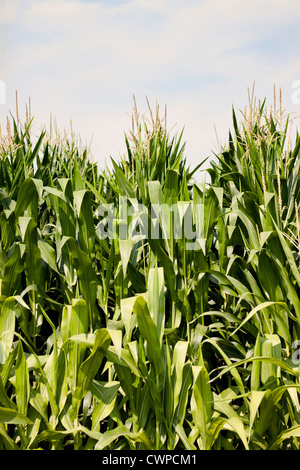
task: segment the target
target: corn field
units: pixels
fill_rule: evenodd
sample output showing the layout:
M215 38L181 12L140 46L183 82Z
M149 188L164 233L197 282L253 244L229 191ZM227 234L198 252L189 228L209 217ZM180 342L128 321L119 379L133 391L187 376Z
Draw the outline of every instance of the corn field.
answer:
M8 119L6 132L1 134L0 165L0 450L300 450L299 354L300 336L300 138L297 131L294 144L290 138L293 121L279 109L252 99L239 121L233 109L233 128L229 133L228 142L212 160L207 170L203 170L204 159L194 170L187 165L182 133L172 136L166 128L166 120L149 108L149 121L139 115L135 105L132 117L132 130L125 135L126 154L102 170L90 157L89 151L67 136L49 136L45 130L35 137L30 114L22 123L18 115ZM196 171L206 172L210 183L196 183Z

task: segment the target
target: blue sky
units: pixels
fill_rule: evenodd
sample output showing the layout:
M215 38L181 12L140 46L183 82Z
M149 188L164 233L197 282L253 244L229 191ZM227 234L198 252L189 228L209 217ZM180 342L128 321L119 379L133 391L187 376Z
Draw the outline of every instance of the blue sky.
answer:
M159 103L161 110L167 105L169 126L179 133L183 127L188 162L193 166L218 150L215 128L220 142L225 143L231 125L231 105L238 111L248 103L248 90L255 83L256 97L273 103L273 85L282 90L284 105L290 113L300 114L300 104L293 102L292 84L300 78L299 43L300 1L256 0L249 2L231 0L2 0L0 19L1 48L0 79L6 83L6 104L0 104L0 123L5 122L5 117L9 110L14 110L15 91L18 90L20 111L25 115L25 106L30 96L36 132L42 124L48 125L51 112L60 128L67 128L71 118L74 131L80 134L84 142L92 142L92 153L102 167L111 154L116 160L125 149L124 134L131 126L130 114L132 110L134 93L141 115L147 110L146 95L152 107Z

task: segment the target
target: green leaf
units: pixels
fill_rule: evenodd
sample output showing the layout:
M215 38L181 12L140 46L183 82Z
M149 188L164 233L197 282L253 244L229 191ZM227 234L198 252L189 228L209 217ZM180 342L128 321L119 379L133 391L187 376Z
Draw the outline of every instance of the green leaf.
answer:
M63 341L66 342L70 338L78 337L80 335L87 335L89 323L88 307L84 299L72 299L72 305L66 305L63 310L62 321L62 326L61 326ZM77 385L77 379L78 369L83 360L83 358L86 347L84 343L80 343L73 340L68 342L67 347L68 358L67 367L68 381L71 391L74 392Z
M27 285L35 285L39 286L41 278L41 254L37 244L37 225L35 220L31 217L19 217L20 230L23 237L23 242L26 246L26 251L25 270L27 278Z
M14 294L17 290L20 284L21 278L21 274L24 268L23 258L24 252L19 244L15 244L13 247L9 258L5 265L2 286L2 295L6 296L10 296Z
M276 439L272 442L268 448L268 450L275 450L279 448L279 446L284 440L289 439L293 437L299 438L300 436L300 425L297 425L295 426L280 433L280 434L277 439Z
M251 390L255 391L259 389L260 388L261 370L261 362L257 361L256 361L252 363L251 378ZM262 356L261 355L261 346L263 339L258 333L256 340L253 352L254 357Z
M114 170L114 174L118 185L118 189L119 189L121 195L126 196L129 198L135 198L135 192L129 181L127 179L122 171L117 165L114 161L115 160L111 159L113 164Z
M90 329L94 325L96 318L96 306L95 308L96 300L96 285L97 281L96 274L93 267L92 263L88 255L81 250L78 244L74 238L66 238L65 243L69 250L70 255L71 255L79 278L81 289L81 293L87 304L88 308L89 315Z
M172 382L174 394L174 411L179 403L180 394L182 389L183 383L183 371L186 359L186 356L188 348L188 341L178 341L175 346L173 351L172 372Z
M175 427L176 434L178 435L184 445L185 449L188 450L197 450L197 448L189 441L185 431L182 425L178 423Z
M275 228L279 239L283 250L286 256L289 266L294 277L298 285L299 288L300 286L300 273L295 261L293 254L281 232L275 222L273 218L272 220Z
M248 362L265 361L275 365L279 367L283 370L289 373L293 376L294 376L298 377L298 373L294 368L290 367L288 363L273 357L263 356L259 356L257 357L253 357L242 360L224 368L218 375L211 380L211 382L219 378L223 375L229 371L242 365Z
M136 315L139 327L141 334L147 343L147 354L150 361L155 368L155 372L157 376L161 375L163 371L163 367L161 353L161 349L160 345L158 328L155 324L151 318L146 302L142 296L138 296L134 304L133 310Z
M106 352L107 359L113 363L130 369L137 377L141 377L141 373L131 353L126 349L122 348L121 351L121 356L119 356L118 352L114 346L109 346L109 347Z
M102 435L95 446L95 450L102 450L106 448L108 446L114 441L123 436L126 434L130 433L130 432L126 426L122 425L121 425L116 428L112 430L107 431L103 434Z
M211 419L212 413L212 393L211 388L209 382L209 376L207 371L204 366L193 366L194 380L191 399L191 410L193 418L193 422L198 429L202 439L203 445L203 449L207 449L206 444L208 428Z
M192 385L193 381L192 372L192 365L188 363L184 365L182 373L182 381L180 393L178 398L178 402L177 406L175 410L174 419L174 424L178 423L183 424L184 420L186 416L189 396L189 390ZM174 396L175 399L175 393Z
M16 221L21 216L30 204L35 202L37 204L38 199L41 195L43 185L42 181L37 179L27 178L21 185L19 191L16 206L14 211L15 213Z
M9 408L0 407L0 423L13 424L32 424L32 421L29 419L22 413L16 410Z
M131 339L131 334L136 322L136 318L135 314L131 313L133 312L133 307L136 300L136 297L126 297L128 298L121 299L121 318L125 328L125 334L123 340L124 347Z
M107 330L103 328L97 331L95 335L95 342L92 351L90 355L81 365L78 372L78 384L76 389L73 395L72 403L73 407L73 416L76 417L78 412L78 408L82 399L86 393L90 390L93 380L101 365L103 359L105 355L111 339Z
M232 417L226 420L226 421L229 426L237 433L243 443L246 450L249 450L249 446L246 437L245 429L243 423L241 419L236 417Z
M74 198L74 204L77 212L78 218L79 230L78 228L79 239L79 243L82 250L93 260L95 256L95 229L90 192L86 190L79 190L73 192Z
M94 380L91 389L92 394L96 397L99 401L94 410L92 416L92 430L98 430L98 426L100 422L104 420L108 416L109 416L114 408L116 400L116 396L118 391L120 387L120 383L115 381L110 382L106 383L101 383Z
M260 304L250 311L248 315L246 317L239 325L231 334L230 336L232 336L248 322L257 312L266 308L273 305L279 305L283 306L287 311L288 309L288 308L285 302L278 302L272 301L268 301Z
M148 298L147 303L150 315L154 323L157 327L160 344L162 347L162 340L164 332L165 308L164 278L164 273L163 268L154 267L149 269L148 278Z
M41 257L45 263L47 263L50 268L58 274L59 274L59 271L56 264L56 252L54 248L46 241L44 240L37 240L37 245L40 251Z
M258 412L259 407L264 396L266 392L262 391L252 390L251 394L250 407L250 417L249 424L250 432L251 432L255 418Z
M112 442L124 436L126 438L130 441L137 442L141 442L145 445L146 449L153 449L152 444L146 432L142 430L137 433L132 433L134 432L129 431L127 427L123 425L121 425L116 428L112 430L105 432L98 441L95 446L95 450L102 450L109 446Z
M10 353L14 337L15 329L15 300L12 296L5 299L2 305L0 316L0 340L2 345L3 351L3 355L4 355L0 361L1 363L5 363L6 359Z
M118 240L119 246L121 259L124 278L125 278L127 270L128 262L129 262L132 251L134 244L135 243L133 239L120 239Z
M207 447L208 449L212 449L213 445L217 438L220 432L223 428L226 421L224 418L220 417L216 417L211 420L208 430L207 437Z
M0 374L0 403L6 407L6 408L10 408L15 409L16 405L15 404L8 396L5 390L5 388Z
M16 392L16 401L19 412L26 416L28 404L30 391L29 373L21 341L19 341L18 346L18 353L17 357L15 370L16 376L15 386Z

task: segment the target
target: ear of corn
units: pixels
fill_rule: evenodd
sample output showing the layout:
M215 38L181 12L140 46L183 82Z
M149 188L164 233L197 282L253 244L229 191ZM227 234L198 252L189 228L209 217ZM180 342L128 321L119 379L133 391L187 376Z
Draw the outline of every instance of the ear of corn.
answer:
M101 172L89 158L88 151L77 146L73 140L59 136L54 140L43 131L34 143L31 131L32 121L12 121L1 141L0 178L0 449L149 449L164 450L187 449L299 449L299 359L297 352L300 331L299 210L300 186L299 161L300 139L298 132L293 146L289 139L291 120L280 121L275 110L267 111L264 103L257 106L252 102L240 125L233 110L233 127L227 148L222 148L208 170L211 184L200 184L192 179L197 168L189 170L185 159L182 135L171 137L157 111L149 126L134 109L132 132L125 137L127 155Z

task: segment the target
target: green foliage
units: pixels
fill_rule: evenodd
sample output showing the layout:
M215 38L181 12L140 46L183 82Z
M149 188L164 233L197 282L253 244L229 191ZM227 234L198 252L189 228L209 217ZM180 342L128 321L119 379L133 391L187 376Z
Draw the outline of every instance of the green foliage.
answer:
M278 120L276 110L268 113L263 105L252 104L240 126L233 111L234 137L230 132L228 148L223 149L207 171L212 179L210 185L194 182L193 176L204 160L192 171L186 166L182 134L171 138L157 112L150 127L134 112L135 129L125 139L127 155L102 173L72 140L58 139L53 143L43 131L33 144L30 120L24 126L14 121L1 141L0 168L0 448L9 450L24 449L147 449L236 450L300 449L299 357L297 350L300 331L300 273L299 269L300 237L299 210L300 184L299 162L300 138L297 132L295 145L288 142L290 120ZM186 216L193 222L189 234L186 230ZM144 228L157 237L143 237Z

